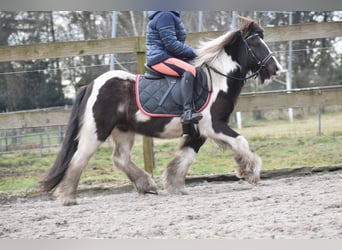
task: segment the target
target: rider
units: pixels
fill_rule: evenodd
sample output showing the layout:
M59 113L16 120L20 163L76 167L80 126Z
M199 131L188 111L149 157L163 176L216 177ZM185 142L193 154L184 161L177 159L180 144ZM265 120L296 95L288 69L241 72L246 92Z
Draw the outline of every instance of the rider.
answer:
M148 15L149 21L147 25L146 37L147 61L147 65L158 72L168 75L181 77L180 85L183 105L183 114L181 118L184 124L196 122L203 118L202 114L195 111L193 101L194 78L196 77L196 68L187 62L194 59L197 56L192 48L184 44L186 37L186 33L182 19L180 17L180 11L148 11Z

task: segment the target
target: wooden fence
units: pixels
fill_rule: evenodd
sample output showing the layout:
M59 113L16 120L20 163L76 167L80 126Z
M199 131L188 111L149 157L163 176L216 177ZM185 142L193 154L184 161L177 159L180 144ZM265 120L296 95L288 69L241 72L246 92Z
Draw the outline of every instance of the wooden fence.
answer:
M13 46L0 46L0 62L41 59L91 55L121 53L145 53L145 37L126 37L124 38L116 38L96 40L81 41L63 42L40 44ZM342 36L342 21L337 22L306 24L300 24L288 26L269 27L265 27L265 42L283 42L292 40L316 39L320 38L337 37ZM200 40L208 38L214 38L225 33L220 31L215 32L208 32L190 33L187 38L187 43L195 48Z
M136 53L138 62L138 73L144 73L145 53L145 37L127 37L125 38L116 38L96 40L52 43L15 46L0 46L0 62L41 59L103 54L122 53ZM243 111L257 109L295 107L316 106L320 105L341 104L342 96L342 92L341 87L331 87L327 88L320 88L301 90L292 90L289 92L263 92L243 94L240 99L236 111ZM283 42L291 40L297 40L336 37L342 36L342 22L331 22L329 23L299 24L290 26L270 27L265 27L265 42ZM40 111L9 113L4 113L0 114L0 129L43 126L64 125L67 121L70 110L40 110ZM188 34L187 43L195 48L199 40L217 37L225 32L217 32L206 32ZM152 139L144 137L144 149L145 169L151 173L153 164L152 153Z
M330 105L342 105L342 85L337 86L319 87L311 88L286 90L245 93L241 94L237 105L234 111L248 111L261 110L303 107L316 107ZM27 111L0 113L0 129L28 128L54 126L62 126L67 124L70 113L70 108L64 109L44 109Z

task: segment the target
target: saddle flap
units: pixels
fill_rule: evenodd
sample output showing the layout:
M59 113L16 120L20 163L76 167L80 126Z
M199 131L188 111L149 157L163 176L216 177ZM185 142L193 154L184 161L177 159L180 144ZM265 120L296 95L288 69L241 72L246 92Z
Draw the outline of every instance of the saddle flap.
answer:
M147 75L136 75L136 99L137 105L142 112L147 115L153 117L178 117L182 115L183 111L180 89L180 77L175 77L163 75L155 71L146 65L145 67L148 68L148 72L153 74ZM211 94L211 89L208 87L206 74L201 70L197 69L197 74L194 92L194 100L195 108L198 112L202 110L208 105Z

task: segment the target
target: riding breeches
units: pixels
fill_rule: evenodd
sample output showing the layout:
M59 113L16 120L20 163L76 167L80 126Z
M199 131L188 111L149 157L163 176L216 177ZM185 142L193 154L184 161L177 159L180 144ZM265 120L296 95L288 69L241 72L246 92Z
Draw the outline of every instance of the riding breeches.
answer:
M170 58L160 63L151 66L153 69L161 73L172 76L182 76L185 71L191 72L194 77L196 77L196 68L190 64L186 62L176 58Z

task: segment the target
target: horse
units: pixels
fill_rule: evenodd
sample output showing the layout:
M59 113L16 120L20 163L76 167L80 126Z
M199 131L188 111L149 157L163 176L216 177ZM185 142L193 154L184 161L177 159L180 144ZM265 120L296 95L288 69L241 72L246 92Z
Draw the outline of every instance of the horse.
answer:
M247 139L232 129L228 124L229 119L233 111L246 79L253 77L259 77L261 84L264 80L280 74L282 67L265 42L263 28L253 21L249 21L240 28L226 33L212 40L202 41L196 50L197 56L192 63L195 67L201 69L206 75L209 83L212 87L210 99L207 106L202 110L203 118L197 124L198 135L182 136L183 129L180 117L151 117L142 112L137 105L135 84L137 75L121 70L114 70L104 73L78 91L73 106L62 145L54 164L47 174L40 182L43 192L54 191L63 206L77 205L76 196L77 188L82 171L98 148L110 135L114 144L112 159L115 166L126 174L137 192L141 194L158 194L158 188L152 176L141 168L137 167L131 158L131 150L133 146L136 134L158 138L183 138L182 143L171 162L166 166L162 176L164 190L171 194L188 194L185 185L185 180L188 170L204 142L209 138L221 145L225 145L233 151L236 164L236 176L252 184L256 184L260 179L260 174L262 162L260 157L250 149Z

